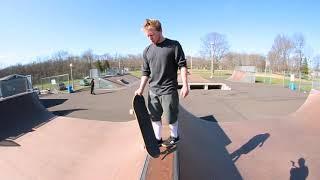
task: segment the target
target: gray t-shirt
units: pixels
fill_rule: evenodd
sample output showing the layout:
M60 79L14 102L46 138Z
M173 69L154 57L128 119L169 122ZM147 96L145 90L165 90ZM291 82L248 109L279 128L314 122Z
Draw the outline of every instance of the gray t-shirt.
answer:
M149 83L150 85L150 90L154 93L158 95L170 94L176 91L178 87L177 74L177 69L183 67L187 67L185 56L182 47L178 41L172 40L166 38L164 41L158 44L151 44L145 49L143 53L143 57L144 61L142 69L142 75L150 77Z

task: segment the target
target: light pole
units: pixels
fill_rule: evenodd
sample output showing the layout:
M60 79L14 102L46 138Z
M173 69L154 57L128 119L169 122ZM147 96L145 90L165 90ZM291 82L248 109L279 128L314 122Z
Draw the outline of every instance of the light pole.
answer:
M192 54L190 60L191 58L191 74L193 69L192 59Z
M211 74L210 78L213 78L213 71L214 73L213 68L213 63L214 59L213 52L213 44L211 41L210 45L211 57Z
M73 66L71 62L70 64L71 76L72 86L72 90L74 90L74 83L73 79L72 66Z

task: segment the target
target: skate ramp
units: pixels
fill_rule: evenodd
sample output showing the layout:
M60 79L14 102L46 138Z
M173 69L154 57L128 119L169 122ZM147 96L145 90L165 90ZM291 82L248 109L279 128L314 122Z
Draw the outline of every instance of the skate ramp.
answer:
M191 83L209 83L210 81L204 78L197 74L188 74L188 82ZM182 83L181 76L179 73L178 78L178 83Z
M122 75L106 76L102 78L97 78L96 82L96 87L99 89L114 89L112 90L124 89L128 87L130 87L140 82L140 79L134 76L128 74L126 75Z
M102 121L86 120L74 118L58 117L35 130L15 140L19 146L15 147L0 147L0 168L2 169L1 176L4 179L27 179L66 180L111 179L139 179L146 154L142 145L143 143L139 133L139 129L136 122L132 121L124 123L114 123Z
M111 81L107 79L103 78L96 78L95 81L96 82L95 85L95 89L99 90L102 89L108 89L112 90L124 88L122 87L124 86L120 83Z
M242 81L243 80L245 76L245 72L241 71L234 71L230 78L228 78L228 80L237 81Z
M107 76L103 78L114 83L118 84L122 86L129 86L139 81L140 79L134 76L127 74L129 75L123 75Z
M55 116L46 110L38 100L38 96L34 93L26 93L18 96L5 99L0 101L1 117L1 123L0 160L1 178L14 180L27 179L65 180L72 179L82 180L93 179L137 179L140 177L146 154L143 148L143 141L136 121L122 122L113 122L88 120ZM15 137L10 139L7 137Z
M309 129L307 128L314 129L319 129L320 127L320 119L319 121L320 113L319 107L320 103L320 91L318 90L313 90L315 89L311 90L308 97L303 105L294 113L290 116L294 122L298 124L304 128Z
M8 138L14 139L19 136L31 131L35 128L51 120L54 116L53 114L46 110L44 106L40 102L37 94L33 92L28 92L24 93L18 94L17 95L1 99L0 102L0 112L1 116L0 121L0 140Z
M236 66L232 74L227 80L235 82L253 83L255 83L255 73L256 71L255 66Z
M197 74L188 74L188 82L189 88L190 90L195 89L203 89L207 90L212 89L231 90L231 88L227 85L223 83L210 82L210 81L204 78ZM183 85L181 78L181 76L179 73L178 78L178 89L181 89Z
M289 115L285 117L266 119L262 121L254 120L221 123L212 115L205 117L197 117L188 112L183 108L180 109L180 118L184 120L179 123L180 128L181 140L178 146L178 152L180 168L180 179L188 180L195 179L214 179L221 180L259 179L263 180L276 179L285 179L307 177L307 179L320 179L320 160L319 153L320 145L317 140L320 135L318 128L309 128L303 125L304 121L310 124L318 127L316 120L317 114L319 110L310 110L309 106L317 102L317 94L311 94L306 102L297 112L298 116ZM305 164L300 166L298 164L299 159L305 160Z
M320 112L319 108L320 102L320 91L318 90L313 90L315 89L311 90L308 97L303 105L296 111L295 115L299 116L303 116L306 115L316 117L320 117Z

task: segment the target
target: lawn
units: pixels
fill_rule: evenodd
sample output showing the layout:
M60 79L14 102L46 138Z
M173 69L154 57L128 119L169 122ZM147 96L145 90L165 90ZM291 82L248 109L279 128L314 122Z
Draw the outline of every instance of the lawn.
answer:
M264 73L256 73L256 83L262 83L274 85L280 85L284 87L288 88L290 83L290 78L286 77L285 80L282 75L276 74L267 74L267 76L266 77ZM312 89L312 80L302 79L300 84L299 79L296 79L295 84L298 90L300 85L300 92L309 91ZM213 74L214 78L226 79L230 77L232 75L233 71L234 70L215 70ZM209 70L197 69L193 69L192 72L189 68L189 72L191 72L191 74L195 74L199 75L204 78L209 79L210 79L211 75L211 71ZM135 76L140 78L141 76L141 71L131 71L130 73Z

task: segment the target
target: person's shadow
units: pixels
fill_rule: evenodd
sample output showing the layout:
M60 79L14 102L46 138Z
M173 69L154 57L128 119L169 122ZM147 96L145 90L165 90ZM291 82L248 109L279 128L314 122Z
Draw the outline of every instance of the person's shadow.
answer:
M264 143L270 136L270 134L268 133L263 133L265 134L260 134L255 136L248 141L248 142L243 145L238 149L232 153L231 154L232 161L235 162L239 159L241 155L246 154L250 152L256 148L257 146L262 147Z
M298 161L298 165L299 165L298 167L296 166L294 161L291 161L292 165L292 168L290 170L290 180L306 180L307 177L309 173L308 167L306 166L305 165L305 159L303 158L299 158Z

